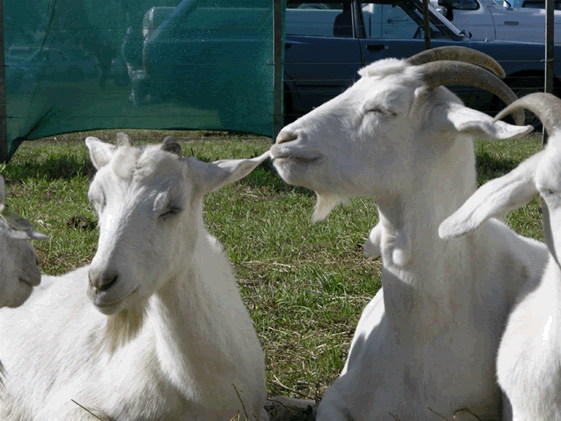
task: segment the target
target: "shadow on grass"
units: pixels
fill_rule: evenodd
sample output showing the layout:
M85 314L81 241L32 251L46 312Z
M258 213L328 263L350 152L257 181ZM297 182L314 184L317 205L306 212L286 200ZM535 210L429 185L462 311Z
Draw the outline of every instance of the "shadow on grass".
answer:
M476 163L478 178L478 186L479 186L490 180L506 174L518 166L519 162L511 159L499 159L487 152L479 152L476 157Z
M31 162L27 161L19 163L10 162L5 169L5 174L9 179L18 180L29 178L43 177L48 180L65 179L72 179L79 175L89 177L93 177L96 171L92 163L88 160L77 159L72 156L63 156L59 157L53 157L41 162Z
M4 172L9 181L40 177L48 180L67 179L71 179L79 175L92 179L96 172L95 168L89 159L81 159L71 155L67 156L51 157L46 160L38 162L32 162L28 160L21 162L13 161L8 164ZM295 192L304 196L315 196L314 192L302 187L289 185L281 179L270 160L267 160L262 163L251 173L240 182L255 188L265 188L269 190L273 193L282 193ZM207 162L214 160L199 156L196 156L199 160Z

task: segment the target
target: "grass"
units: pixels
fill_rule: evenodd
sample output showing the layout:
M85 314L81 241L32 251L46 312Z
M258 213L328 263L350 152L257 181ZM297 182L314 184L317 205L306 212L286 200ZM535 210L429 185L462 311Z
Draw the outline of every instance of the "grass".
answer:
M354 198L348 207L338 207L326 221L313 225L309 222L316 195L307 190L286 185L276 174L270 162L266 162L244 179L205 198L205 217L207 227L224 245L236 270L242 295L252 317L267 358L268 387L271 395L285 394L318 400L343 368L352 336L362 309L380 287L381 262L363 257L362 248L370 230L378 221L374 201ZM24 142L9 164L0 169L7 179L8 203L12 209L32 221L38 229L51 237L49 241L34 243L40 257L43 271L49 274L60 274L89 263L96 252L96 215L87 201L87 190L94 173L83 141L87 135L95 135L105 140L114 141L116 130L62 135L32 142ZM270 147L270 139L244 135L227 135L216 132L176 132L129 130L129 134L136 143L160 142L166 134L174 134L181 143L185 152L204 160L258 156ZM504 174L541 147L541 137L534 136L515 141L477 142L476 147L480 183ZM520 233L541 239L541 217L537 201L510 214L506 221Z

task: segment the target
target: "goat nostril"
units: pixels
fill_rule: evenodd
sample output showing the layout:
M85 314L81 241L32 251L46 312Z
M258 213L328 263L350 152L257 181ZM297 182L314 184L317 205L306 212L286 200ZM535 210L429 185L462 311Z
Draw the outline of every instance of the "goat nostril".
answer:
M89 280L90 284L95 290L100 291L105 291L109 289L117 282L118 276L117 272L107 271L100 274L89 274Z
M104 278L103 282L104 282L98 289L98 290L103 291L105 291L112 287L117 281L118 276L116 275L118 274L115 274L110 277L108 277Z
M293 134L295 133L283 132L281 131L277 137L276 140L276 144L286 143L297 139L299 135Z

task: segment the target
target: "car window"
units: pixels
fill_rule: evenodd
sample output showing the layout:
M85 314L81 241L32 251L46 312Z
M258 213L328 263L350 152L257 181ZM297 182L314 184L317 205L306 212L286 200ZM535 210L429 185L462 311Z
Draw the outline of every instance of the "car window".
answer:
M189 13L183 14L179 13L175 18L172 16L169 21L174 20L173 30L168 33L168 36L173 38L194 39L200 39L205 40L224 37L226 33L229 38L234 34L239 34L240 37L251 37L267 28L267 21L273 17L268 8L248 7L235 7L236 3L231 7L197 7L193 9L184 8ZM252 31L247 30L252 27Z
M393 4L384 4L361 2L364 23L365 27L366 37L372 39L424 39L424 34L423 17L419 10L412 7L408 7L403 3L397 2ZM431 38L447 38L447 36L443 33L431 22L430 24L431 32Z
M475 0L454 0L452 3L452 7L453 9L462 10L475 10L479 9L479 5L477 1Z
M288 1L286 12L286 34L291 35L329 37L338 37L349 38L353 37L352 21L350 4L338 3L321 3L317 2L299 3Z

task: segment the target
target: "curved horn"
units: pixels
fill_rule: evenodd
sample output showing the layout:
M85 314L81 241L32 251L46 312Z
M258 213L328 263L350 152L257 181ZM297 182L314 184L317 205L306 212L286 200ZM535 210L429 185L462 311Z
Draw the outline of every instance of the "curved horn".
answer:
M161 149L168 152L175 154L179 157L181 158L183 155L182 148L178 141L172 136L166 136L163 141L161 145Z
M490 72L483 70L479 67L472 64L454 61L440 61L428 63L418 67L422 69L423 79L430 89L445 85L466 85L484 89L496 95L504 102L508 105L517 100L517 98L513 91L501 80ZM524 125L524 112L520 110L515 112L514 118L517 125Z
M426 50L407 59L406 62L413 65L421 65L431 62L447 60L469 63L474 64L489 69L501 78L505 78L505 72L499 63L491 57L481 52L469 48L458 46L451 46L447 47L442 47Z
M495 117L495 121L499 120L510 113L518 110L527 109L535 114L541 121L549 135L552 135L554 131L559 129L561 126L561 99L549 93L537 92L525 96L517 100L504 109Z
M131 141L130 136L123 132L118 132L116 135L116 145L117 147L126 146L133 146L132 139Z

